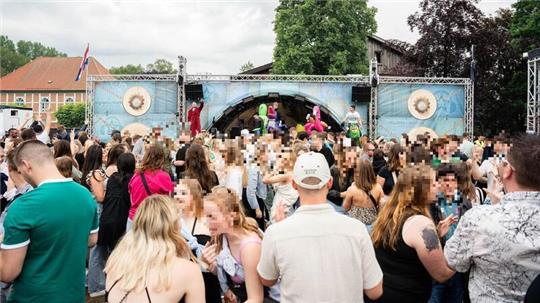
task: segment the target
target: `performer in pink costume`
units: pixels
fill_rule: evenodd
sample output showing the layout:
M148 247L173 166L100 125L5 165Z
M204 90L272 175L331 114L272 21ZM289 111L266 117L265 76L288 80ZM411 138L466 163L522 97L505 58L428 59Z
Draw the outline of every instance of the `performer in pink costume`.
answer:
M309 118L308 123L305 124L304 128L308 135L311 135L312 131L313 130L317 130L315 131L322 132L327 127L326 123L321 121L320 118L320 110L319 106L315 106L313 109L313 113Z

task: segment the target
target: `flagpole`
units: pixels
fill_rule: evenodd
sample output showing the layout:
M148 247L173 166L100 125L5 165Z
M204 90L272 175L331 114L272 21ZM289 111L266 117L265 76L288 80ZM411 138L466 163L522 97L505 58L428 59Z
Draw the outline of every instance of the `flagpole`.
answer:
M88 66L86 66L84 73L85 71L85 84L87 81L88 71L90 63L90 57L88 54ZM89 51L89 43L87 43L87 48ZM83 65L84 67L84 62Z

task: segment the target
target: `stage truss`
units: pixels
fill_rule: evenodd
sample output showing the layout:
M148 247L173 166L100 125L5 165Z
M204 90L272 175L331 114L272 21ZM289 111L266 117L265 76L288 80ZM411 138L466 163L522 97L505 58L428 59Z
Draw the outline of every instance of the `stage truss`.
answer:
M177 107L179 120L183 130L186 122L187 109L185 91L185 84L195 84L207 82L300 82L323 83L350 83L356 86L372 86L371 93L371 99L368 109L368 131L371 139L376 139L377 133L378 113L377 109L378 97L378 85L383 84L401 83L416 84L435 84L460 85L465 87L465 110L464 117L465 131L472 135L474 130L474 89L472 81L468 78L409 77L378 76L377 62L374 58L371 63L369 76L359 75L348 75L344 76L330 75L277 75L257 74L253 75L243 74L237 75L187 74L187 60L179 55L178 74L145 74L123 75L88 75L86 85L86 107L85 116L89 134L93 134L94 130L93 124L95 84L99 82L120 81L172 81L178 83ZM535 84L536 100L538 99L538 59L535 66L536 75L533 81ZM534 101L537 109L538 102ZM373 82L374 77L378 80Z
M540 48L535 50L528 53L527 76L527 84L528 89L527 98L527 114L526 129L528 133L535 134L540 134L540 72Z

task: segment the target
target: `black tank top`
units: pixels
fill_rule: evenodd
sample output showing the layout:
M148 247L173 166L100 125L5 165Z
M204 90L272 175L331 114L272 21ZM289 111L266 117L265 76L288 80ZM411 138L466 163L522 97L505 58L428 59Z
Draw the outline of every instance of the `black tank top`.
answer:
M383 291L383 295L377 302L420 303L429 301L432 287L432 281L431 277L421 262L414 248L408 246L404 241L402 237L402 226L399 232L395 251L390 248L375 247L376 257L384 275Z

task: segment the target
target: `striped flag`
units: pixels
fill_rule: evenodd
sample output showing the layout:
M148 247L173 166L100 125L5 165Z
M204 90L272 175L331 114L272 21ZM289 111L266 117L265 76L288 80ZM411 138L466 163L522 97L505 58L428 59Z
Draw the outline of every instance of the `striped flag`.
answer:
M76 77L75 81L79 81L83 72L88 64L89 44L87 44L87 47L84 53L77 76Z

